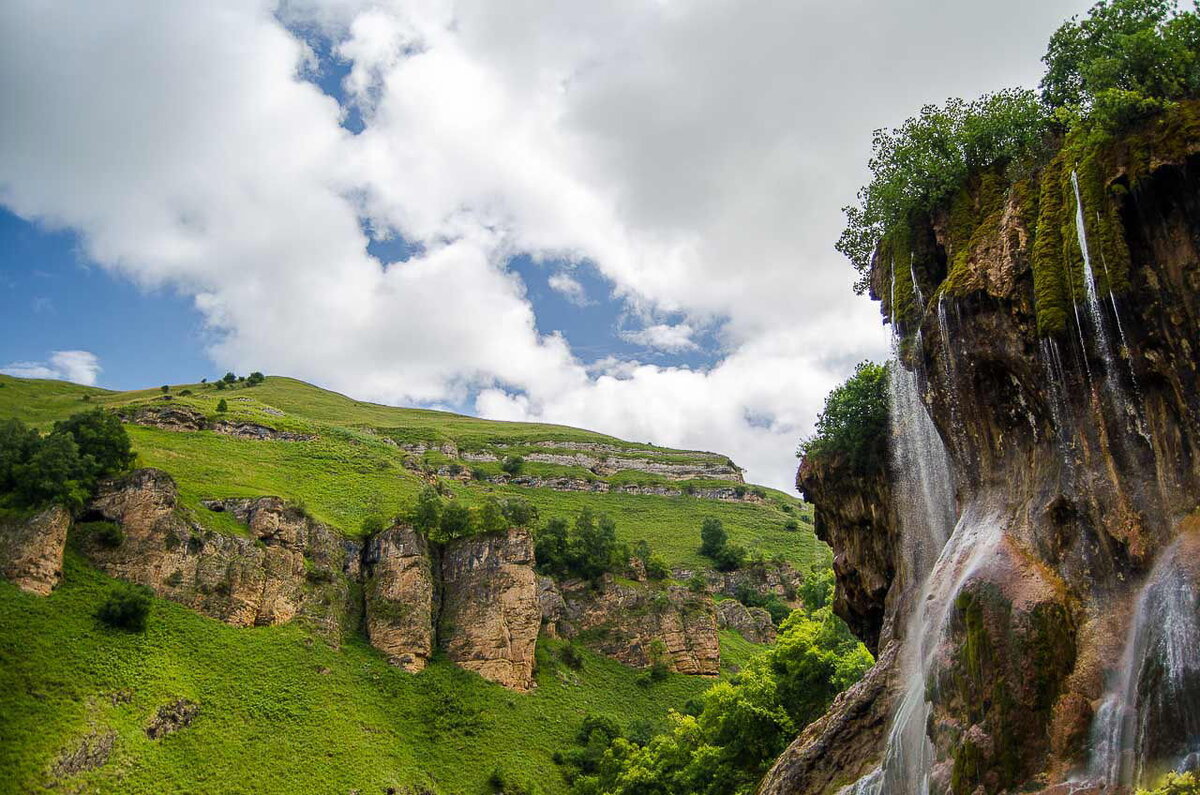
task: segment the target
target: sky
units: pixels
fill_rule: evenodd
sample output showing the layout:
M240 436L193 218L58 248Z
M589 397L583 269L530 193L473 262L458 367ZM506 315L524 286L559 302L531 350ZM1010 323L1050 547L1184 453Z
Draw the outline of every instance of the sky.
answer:
M853 271L834 249L845 207L866 180L872 130L898 124L925 104L1038 81L1045 43L1057 25L1089 4L1064 0L858 0L757 3L723 0L622 0L587 2L448 0L153 0L86 4L61 0L5 0L0 12L0 371L126 389L254 370L300 378L368 401L449 409L491 418L567 423L646 443L724 452L746 469L748 480L791 490L797 441L809 432L827 394L862 358L886 359L889 341L875 305L852 292Z

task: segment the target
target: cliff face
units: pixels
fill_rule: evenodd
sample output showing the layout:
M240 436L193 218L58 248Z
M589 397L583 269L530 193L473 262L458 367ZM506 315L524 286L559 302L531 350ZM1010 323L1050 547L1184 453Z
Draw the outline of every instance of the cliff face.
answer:
M880 634L883 627L887 597L895 575L900 528L894 511L889 476L885 467L866 473L852 471L842 460L804 460L797 474L797 488L814 507L814 528L817 536L834 550L833 566L837 584L833 609L874 654L878 653Z
M435 642L434 629L437 596L432 557L426 540L406 525L396 525L375 536L367 545L364 556L366 632L372 645L386 655L390 663L412 672L423 670L434 649Z
M103 484L84 517L118 522L124 530L125 540L113 550L92 538L81 539L85 553L102 569L113 576L150 587L158 594L236 626L273 625L302 617L335 643L353 622L356 611L350 596L350 584L358 576L359 548L345 543L337 533L272 497L211 503L210 508L231 511L249 525L248 537L212 533L187 520L178 509L178 493L173 480L161 470L145 469Z
M872 274L873 289L898 332L902 362L948 451L954 478L957 524L930 571L912 571L905 550L930 529L886 518L914 478L894 467L886 486L842 477L835 469L803 468L798 480L817 507L818 529L838 554L838 610L868 640L883 626L882 638L925 652L882 656L878 666L897 665L903 674L886 697L908 701L920 720L893 715L894 728L909 720L934 743L931 761L915 762L899 740L861 733L840 741L876 758L908 756L909 767L891 758L858 792L908 792L903 776L928 775L931 792L970 793L1046 787L1074 778L1120 791L1181 760L1193 730L1170 712L1196 700L1200 677L1194 654L1171 646L1192 641L1200 582L1183 562L1200 500L1200 155L1200 129L1193 106L1125 139L1099 148L1066 147L1040 172L1013 183L988 174L973 180L948 212L914 225L904 251L881 249ZM797 764L812 755L814 737L807 731L768 775L763 792L832 792L832 782ZM1147 590L1160 584L1164 566L1179 610L1157 619L1171 627L1150 643ZM838 703L826 719L846 718L847 703Z

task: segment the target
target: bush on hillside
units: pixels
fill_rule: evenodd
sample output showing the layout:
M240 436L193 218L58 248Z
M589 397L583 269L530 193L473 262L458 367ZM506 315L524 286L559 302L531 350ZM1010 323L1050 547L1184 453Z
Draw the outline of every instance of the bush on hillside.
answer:
M837 457L843 459L854 471L871 472L886 464L889 415L888 366L865 361L858 364L853 375L844 383L833 390L826 399L824 409L817 419L815 434L801 442L797 455L806 459L829 458Z
M21 506L33 508L57 502L75 511L81 507L99 479L125 471L135 460L129 438L118 417L96 408L56 423L52 431L44 436L14 418L0 423L0 497Z
M120 585L112 590L98 609L96 615L99 620L111 627L133 632L144 632L151 605L151 599L148 590L140 586Z
M246 378L246 386L256 386L264 382L265 378L264 374L258 371L254 371Z
M708 517L703 520L700 531L701 541L700 554L710 557L714 556L728 543L728 537L721 520L713 517Z
M1176 773L1172 772L1167 774L1153 790L1139 790L1137 795L1200 795L1200 778L1195 772Z
M588 716L578 732L574 746L556 756L576 795L605 792L614 795L640 795L644 793L707 793L711 795L752 791L768 766L806 724L823 712L836 694L859 678L873 662L871 655L827 608L816 612L796 611L783 623L776 645L753 658L732 680L716 684L683 714L672 712L668 730L653 737L622 730L614 720Z
M222 397L218 402L215 410L219 413L224 413L228 411L228 405L227 401Z
M521 456L513 455L509 455L503 461L500 466L505 473L515 476L521 472L524 464L524 460Z
M615 522L606 514L595 514L587 507L577 516L573 526L560 517L551 518L535 535L535 553L539 569L544 573L560 577L575 577L595 581L606 573L625 568L630 557L628 547L617 539Z
M504 516L513 527L529 528L536 524L539 514L537 508L527 500L519 497L505 499L501 506Z

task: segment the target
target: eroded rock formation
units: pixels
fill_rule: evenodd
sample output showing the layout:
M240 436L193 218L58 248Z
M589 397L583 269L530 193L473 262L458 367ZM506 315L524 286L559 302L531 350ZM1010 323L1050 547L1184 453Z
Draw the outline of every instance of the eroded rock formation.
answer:
M72 517L64 508L54 506L29 517L20 519L0 519L0 569L4 577L23 590L43 596L49 594L58 584L62 577L63 554Z
M356 574L360 553L356 545L345 543L338 533L272 497L211 503L209 507L230 510L250 526L248 537L208 532L180 511L175 482L162 470L144 469L102 484L95 499L88 506L87 517L120 523L126 537L113 549L93 539L82 539L83 549L98 567L116 577L147 586L160 595L236 626L276 625L301 617L336 642L356 614L348 586Z
M658 590L638 583L624 583L607 576L595 585L581 581L568 581L558 588L543 580L540 598L544 611L543 620L557 636L579 638L589 646L628 665L642 667L661 662L674 672L698 675L719 674L720 656L716 610L708 594L696 594L679 585Z
M364 585L366 630L371 644L386 655L390 663L411 672L423 670L435 647L434 627L437 596L432 557L426 540L406 525L398 524L377 535L368 542L364 556Z
M534 655L541 619L534 563L533 540L528 531L515 529L504 533L489 534L453 540L442 550L441 569L443 593L438 626L439 642L449 658L461 666L512 689L527 690L532 687Z
M856 481L816 462L801 470L800 482L817 507L818 530L838 554L838 609L867 640L879 633L881 646L912 641L910 630L937 642L932 653L906 665L929 695L928 734L933 743L930 788L935 793L992 793L1020 788L1054 788L1072 776L1120 793L1182 752L1179 720L1163 720L1164 711L1193 696L1198 677L1147 650L1147 671L1160 671L1159 679L1134 677L1127 694L1138 714L1136 738L1121 738L1106 770L1098 730L1137 635L1138 596L1157 560L1190 525L1200 497L1200 141L1193 106L1184 113L1099 150L1066 150L1031 178L1008 184L996 175L977 176L955 203L958 214L929 217L909 230L904 251L881 250L872 273L872 288L901 337L902 367L911 372L952 462L960 520L921 600L900 598L901 585L913 597L926 573L909 571L900 550L920 528L897 528L887 514L906 473L893 471L887 484ZM806 760L852 748L854 758L881 761L886 741L874 726L825 743L815 723L785 754L762 785L765 793L829 793L853 780L825 775ZM1193 607L1200 584L1181 575L1175 581ZM868 681L884 681L881 671L900 658L884 654ZM837 722L848 696L824 720ZM1183 689L1159 699L1164 683Z

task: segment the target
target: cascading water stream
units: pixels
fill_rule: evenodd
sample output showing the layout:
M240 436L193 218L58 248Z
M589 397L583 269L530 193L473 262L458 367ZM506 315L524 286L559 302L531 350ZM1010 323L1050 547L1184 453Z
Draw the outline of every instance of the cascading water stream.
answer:
M916 603L906 623L900 664L905 683L904 693L894 715L882 766L842 791L856 795L923 795L928 792L928 778L934 749L925 731L929 707L925 699L925 679L958 585L986 544L977 544L980 524L955 525L955 497L949 456L921 397L921 369L908 370L900 363L900 336L893 332L894 357L890 371L892 446L891 476L894 487L904 563L903 570L911 574ZM921 350L921 337L917 331L917 349Z
M1131 787L1145 783L1146 778L1161 771L1152 769L1154 762L1170 768L1195 768L1200 761L1200 595L1188 567L1195 550L1186 550L1180 538L1162 552L1139 593L1125 643L1121 664L1095 719L1092 732L1093 751L1088 776L1112 786Z

